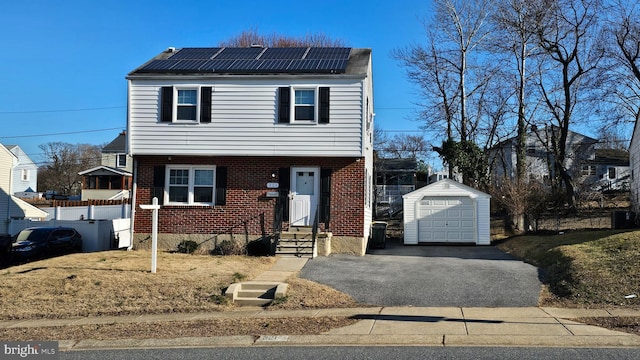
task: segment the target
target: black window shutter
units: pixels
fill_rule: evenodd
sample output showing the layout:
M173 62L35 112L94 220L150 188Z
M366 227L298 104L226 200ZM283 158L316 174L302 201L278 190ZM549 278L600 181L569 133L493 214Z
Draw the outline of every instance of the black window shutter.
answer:
M320 208L319 221L325 223L325 230L328 230L329 226L330 218L330 208L331 186L331 179L332 169L321 169L320 174Z
M279 171L278 182L279 180L279 198L280 206L283 210L283 216L282 220L286 222L289 218L289 202L290 180L290 168L280 168Z
M161 100L161 109L160 122L172 122L173 98L173 87L162 87Z
M216 188L215 201L215 205L226 205L227 181L227 167L218 166L216 169Z
M319 106L320 104L319 111L319 123L329 123L329 116L330 100L329 102L330 88L328 87L319 87Z
M165 166L154 166L153 173L153 181L152 198L157 196L159 204L163 204L164 198L165 176Z
M201 87L201 95L200 118L200 123L211 123L211 116L212 94L212 87Z
M278 123L290 123L290 87L280 87L278 97Z

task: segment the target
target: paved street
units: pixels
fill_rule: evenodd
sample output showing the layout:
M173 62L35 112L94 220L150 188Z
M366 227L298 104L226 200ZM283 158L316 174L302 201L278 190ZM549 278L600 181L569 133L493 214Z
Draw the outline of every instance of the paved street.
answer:
M537 268L516 259L492 246L404 246L396 240L387 240L387 248L370 250L366 256L333 255L328 257L318 257L308 262L300 272L299 277L324 284L350 295L360 303L382 306L453 307L520 307L537 306L538 298L541 285Z

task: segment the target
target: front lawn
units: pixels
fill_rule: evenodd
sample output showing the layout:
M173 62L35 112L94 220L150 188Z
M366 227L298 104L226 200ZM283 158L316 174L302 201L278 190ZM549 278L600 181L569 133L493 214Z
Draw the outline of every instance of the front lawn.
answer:
M640 231L602 230L604 231L578 231L561 234L529 235L514 237L500 243L498 247L525 261L541 268L543 281L548 289L548 295L542 301L541 305L552 306L593 307L604 307L619 306L640 309Z

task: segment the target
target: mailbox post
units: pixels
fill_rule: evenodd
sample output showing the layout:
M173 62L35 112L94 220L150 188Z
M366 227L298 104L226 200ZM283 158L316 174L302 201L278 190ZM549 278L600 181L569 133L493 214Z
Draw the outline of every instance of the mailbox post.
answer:
M157 245L158 239L157 241L158 219L158 211L161 207L158 203L157 197L153 197L151 205L145 205L141 204L140 207L142 209L147 209L152 210L152 255L151 272L156 274L157 264Z

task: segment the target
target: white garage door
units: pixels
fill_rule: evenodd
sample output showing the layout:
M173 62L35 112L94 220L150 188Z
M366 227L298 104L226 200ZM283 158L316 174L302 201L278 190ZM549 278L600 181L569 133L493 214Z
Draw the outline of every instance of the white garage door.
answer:
M475 210L475 204L473 200L467 197L424 197L417 204L418 242L476 242L475 230L476 226L475 221L476 217Z

